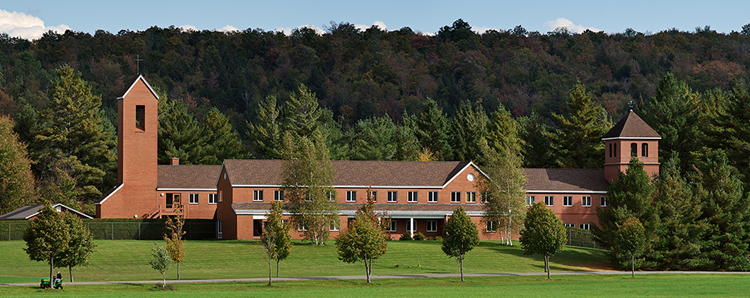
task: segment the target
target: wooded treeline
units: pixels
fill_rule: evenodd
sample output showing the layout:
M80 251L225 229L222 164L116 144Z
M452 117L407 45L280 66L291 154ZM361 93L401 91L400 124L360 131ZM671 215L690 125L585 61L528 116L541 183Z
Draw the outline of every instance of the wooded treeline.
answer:
M303 27L289 35L252 28L241 32L183 31L172 27L133 31L57 34L51 31L35 42L0 35L0 112L13 120L18 142L25 144L41 197L62 202L93 202L114 183L116 103L139 70L160 95L159 159L162 164L175 155L184 164L219 164L224 158L279 158L284 134L324 139L333 159L414 160L470 160L482 164L487 162L479 145L485 142L497 152L507 149L522 154L525 167L601 167L603 156L601 135L632 106L664 138L660 144L661 158L679 157L681 175L687 175L709 150L725 149L733 166L744 172L749 162L743 147L749 118L742 103L750 64L750 24L730 34L720 34L707 27L688 32L669 30L649 35L629 30L612 34L589 32L573 35L564 28L545 33L529 32L522 27L476 34L466 22L458 20L431 37L406 28L386 32L375 27L362 31L347 23L332 23L323 36ZM16 206L29 198L2 206Z

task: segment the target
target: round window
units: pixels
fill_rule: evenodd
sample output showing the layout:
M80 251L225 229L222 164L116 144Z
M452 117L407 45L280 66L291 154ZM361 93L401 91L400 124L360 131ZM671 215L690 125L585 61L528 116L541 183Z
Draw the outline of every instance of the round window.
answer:
M474 181L475 177L474 175L470 173L470 174L467 175L468 182L469 181Z

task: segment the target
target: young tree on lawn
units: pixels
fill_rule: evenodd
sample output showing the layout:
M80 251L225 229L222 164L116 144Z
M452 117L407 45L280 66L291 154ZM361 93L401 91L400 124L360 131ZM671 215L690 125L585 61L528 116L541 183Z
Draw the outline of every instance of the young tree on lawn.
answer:
M463 262L465 254L473 249L480 242L476 225L472 221L470 217L466 214L463 207L459 206L453 213L446 224L444 228L442 247L443 252L450 257L455 257L460 263L461 281L464 281L463 268Z
M261 239L260 243L264 251L264 255L269 263L269 286L271 285L272 267L272 262L276 260L276 277L279 277L279 263L288 257L291 251L291 236L289 233L289 226L283 223L282 219L283 209L283 202L272 202L270 213L267 213L267 219Z
M153 269L158 271L162 275L163 279L163 283L162 287L166 287L166 283L165 272L168 270L170 261L171 261L169 253L167 250L160 246L155 242L155 246L152 250L152 254L153 260L149 261L149 263Z
M338 219L339 206L335 200L335 190L332 186L334 181L334 171L324 139L320 133L316 133L314 139L303 137L294 138L290 132L284 132L284 153L285 157L280 175L282 182L281 188L287 201L284 206L291 214L291 219L298 228L304 232L306 238L317 245L323 245L328 238L330 223Z
M627 218L623 224L619 226L613 236L614 240L617 244L617 248L623 253L631 255L631 274L634 278L635 261L635 257L641 255L645 248L645 243L646 241L644 228L638 219L631 215L631 216Z
M88 261L97 246L93 242L93 236L80 218L70 213L65 213L63 217L66 224L66 227L70 234L70 241L68 245L68 248L60 252L56 258L59 260L57 263L59 267L68 267L69 271L70 281L74 282L72 271L73 267L84 265L88 265Z
M23 238L26 243L27 248L24 248L30 259L36 261L47 261L50 266L50 281L53 281L53 272L56 258L60 253L68 248L71 238L67 225L62 215L57 212L48 204L41 208L40 214L30 223L29 227L24 233Z
M175 218L168 217L166 224L167 233L162 236L168 246L166 248L169 253L171 260L177 263L177 279L180 280L180 264L185 256L184 247L185 240L181 237L186 233L183 229L184 225L184 219L182 216L181 208L177 207L175 210Z
M520 241L526 255L541 254L544 258L544 266L547 273L547 278L550 279L549 257L556 254L562 250L567 240L565 227L552 211L546 208L546 206L543 202L539 202L530 207L526 215L525 228L521 234Z
M348 263L354 263L359 261L363 261L365 265L367 279L367 283L371 283L372 260L377 259L387 252L387 238L386 227L390 221L386 214L376 213L374 210L374 201L371 195L372 193L370 189L367 190L367 203L362 206L357 212L354 221L348 226L346 231L340 234L336 239L336 243L339 259Z

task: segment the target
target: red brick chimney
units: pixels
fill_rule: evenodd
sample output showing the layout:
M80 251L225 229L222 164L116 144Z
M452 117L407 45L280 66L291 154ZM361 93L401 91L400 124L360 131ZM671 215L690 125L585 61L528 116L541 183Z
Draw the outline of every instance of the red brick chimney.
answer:
M179 158L175 157L172 157L171 160L171 165L179 165Z

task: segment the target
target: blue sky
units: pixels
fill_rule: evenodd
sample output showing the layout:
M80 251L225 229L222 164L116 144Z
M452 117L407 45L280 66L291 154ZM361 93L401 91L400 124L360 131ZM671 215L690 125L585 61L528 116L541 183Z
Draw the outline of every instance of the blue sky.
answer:
M144 30L152 26L167 27L171 25L202 30L243 30L249 28L289 31L294 28L307 25L323 29L332 22L347 22L365 27L377 24L392 31L407 26L422 33L434 33L459 18L463 18L478 32L488 29L508 29L521 25L530 31L548 32L559 26L565 26L575 33L587 28L611 33L622 32L628 27L640 32L659 32L673 27L683 31L694 31L695 27L709 25L714 30L726 33L741 30L742 25L750 23L750 1L640 1L445 1L441 0L427 1L293 1L287 0L265 1L155 1L132 0L128 1L81 0L77 1L3 0L0 6L0 31L26 38L35 38L48 30L64 32L65 29L93 33L99 28L116 34L120 29Z

